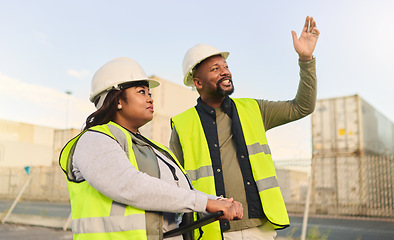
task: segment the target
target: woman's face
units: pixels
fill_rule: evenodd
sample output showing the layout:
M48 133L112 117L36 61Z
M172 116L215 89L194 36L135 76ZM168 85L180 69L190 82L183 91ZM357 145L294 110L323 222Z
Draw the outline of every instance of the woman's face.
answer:
M114 121L120 125L126 128L135 133L137 132L138 128L144 125L148 122L152 120L154 111L153 106L153 100L150 95L149 88L146 86L137 86L135 87L130 87L125 90L126 99L124 100L120 99L118 104L121 104L121 109L117 111Z

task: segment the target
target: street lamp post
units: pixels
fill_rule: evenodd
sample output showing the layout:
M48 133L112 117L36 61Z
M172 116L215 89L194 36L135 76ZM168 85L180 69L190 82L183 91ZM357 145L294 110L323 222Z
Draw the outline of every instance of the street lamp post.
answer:
M65 126L66 130L68 128L69 108L69 103L70 95L73 93L70 91L66 91L65 93L67 94L66 107L65 122Z

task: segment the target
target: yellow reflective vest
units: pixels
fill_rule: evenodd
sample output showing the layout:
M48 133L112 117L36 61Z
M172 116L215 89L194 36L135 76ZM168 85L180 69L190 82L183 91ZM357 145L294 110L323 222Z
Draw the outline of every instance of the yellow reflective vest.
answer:
M244 137L248 152L253 176L257 186L264 213L269 221L273 224L276 229L287 227L289 224L289 219L283 198L278 183L275 169L266 137L263 121L258 103L255 99L244 98L240 99L232 99L235 104L243 131ZM183 153L184 161L184 167L192 181L194 188L211 195L216 195L215 184L212 163L207 142L201 122L196 108L193 107L182 113L172 118L172 125L176 130L178 134ZM203 239L221 239L220 227L218 221L201 228L204 232ZM198 236L198 232L195 232L195 236Z
M145 215L145 211L134 207L116 202L100 193L95 189L86 181L77 182L73 179L71 170L72 168L72 158L75 147L78 140L86 130L68 142L63 149L60 156L60 165L67 177L67 182L70 198L72 214L72 220L71 224L74 235L74 240L98 240L121 239L146 240L147 236ZM106 124L92 127L88 130L104 133L119 142L127 142L127 146L122 146L128 153L129 159L131 164L138 169L138 165L132 147L132 142L130 134L127 130L113 122ZM155 144L167 152L177 161L175 156L164 146L152 141ZM127 138L119 141L119 138ZM184 173L186 173L182 167L180 167ZM160 229L160 234L162 237L162 230ZM157 239L160 239L158 234Z

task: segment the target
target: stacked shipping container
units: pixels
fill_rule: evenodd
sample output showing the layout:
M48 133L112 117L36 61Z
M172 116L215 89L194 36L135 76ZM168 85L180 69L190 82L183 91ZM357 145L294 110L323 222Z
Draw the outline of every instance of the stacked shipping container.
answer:
M312 211L319 214L340 215L375 216L381 216L388 217L393 216L393 206L394 165L393 161L394 147L394 124L365 101L357 95L344 97L318 100L315 111L312 117L312 142L313 148L312 171Z

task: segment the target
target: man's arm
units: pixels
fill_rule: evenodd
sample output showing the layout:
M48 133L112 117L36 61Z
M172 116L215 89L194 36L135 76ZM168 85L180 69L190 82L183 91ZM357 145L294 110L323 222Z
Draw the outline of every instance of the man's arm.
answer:
M316 100L316 87L317 87L315 63L315 59L305 62L299 61L300 71L300 80L296 96L293 100L285 101L277 101L257 100L259 104L265 127L266 131L277 126L282 125L289 122L297 120L306 116L310 114L314 111Z
M294 48L299 56L300 76L300 80L296 97L293 100L273 102L274 101L257 100L259 104L263 119L265 128L267 130L272 128L304 117L312 113L315 107L316 97L316 77L315 60L312 55L319 37L320 33L316 27L316 23L312 17L307 16L301 33L299 38L297 38L297 34L292 30L292 35Z
M166 182L160 179L139 171L132 165L124 151L116 141L106 135L95 132L89 131L81 136L75 149L73 166L75 173L80 176L80 180L84 179L95 189L115 201L142 209L152 211L179 212L190 212L194 211L201 212L205 211L208 199L207 196L199 192L177 186Z

